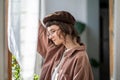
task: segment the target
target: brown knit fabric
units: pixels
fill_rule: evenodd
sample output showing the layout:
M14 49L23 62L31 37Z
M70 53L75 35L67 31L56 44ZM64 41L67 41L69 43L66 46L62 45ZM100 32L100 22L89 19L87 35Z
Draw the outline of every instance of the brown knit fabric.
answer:
M75 24L75 19L74 18L69 12L65 11L57 11L53 13L52 12L49 16L48 14L43 20L44 25L45 24L49 21L58 21L70 24L74 24L73 25Z

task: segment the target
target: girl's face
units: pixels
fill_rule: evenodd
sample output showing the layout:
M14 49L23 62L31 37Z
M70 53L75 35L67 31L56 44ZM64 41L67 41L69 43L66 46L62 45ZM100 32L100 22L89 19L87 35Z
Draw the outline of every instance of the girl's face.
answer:
M48 38L53 41L55 45L59 45L64 43L64 39L62 35L61 36L61 31L59 27L60 26L54 25L50 25L52 26L47 27L48 34Z

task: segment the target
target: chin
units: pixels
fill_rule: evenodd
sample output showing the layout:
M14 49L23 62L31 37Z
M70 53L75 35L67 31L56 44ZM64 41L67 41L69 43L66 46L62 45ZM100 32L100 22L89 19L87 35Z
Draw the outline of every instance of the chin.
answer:
M54 44L57 45L61 45L59 44Z
M61 45L61 43L53 43L56 45Z

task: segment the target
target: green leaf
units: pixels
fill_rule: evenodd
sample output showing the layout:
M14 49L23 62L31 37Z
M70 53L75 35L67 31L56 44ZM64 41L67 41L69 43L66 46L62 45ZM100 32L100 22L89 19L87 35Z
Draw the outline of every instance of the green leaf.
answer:
M86 27L84 23L77 21L75 23L75 27L78 33L81 34L83 34L81 33L85 30L85 26Z
M96 68L100 66L99 62L95 59L93 58L92 58L90 60L91 66L92 64L92 67Z
M16 58L14 57L16 56L12 56L12 76L14 80L22 80L20 76L20 70L21 72L20 66L17 62ZM34 80L39 80L39 75L35 74L34 75Z

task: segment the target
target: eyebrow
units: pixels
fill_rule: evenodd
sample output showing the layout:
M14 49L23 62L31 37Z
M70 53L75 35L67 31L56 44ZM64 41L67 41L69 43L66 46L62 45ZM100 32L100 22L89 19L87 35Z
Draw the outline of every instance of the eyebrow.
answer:
M49 30L52 31L56 29L54 29Z
M57 29L51 29L50 31L59 30Z
M54 31L54 29L48 30L50 31L47 30L48 33L52 31Z

